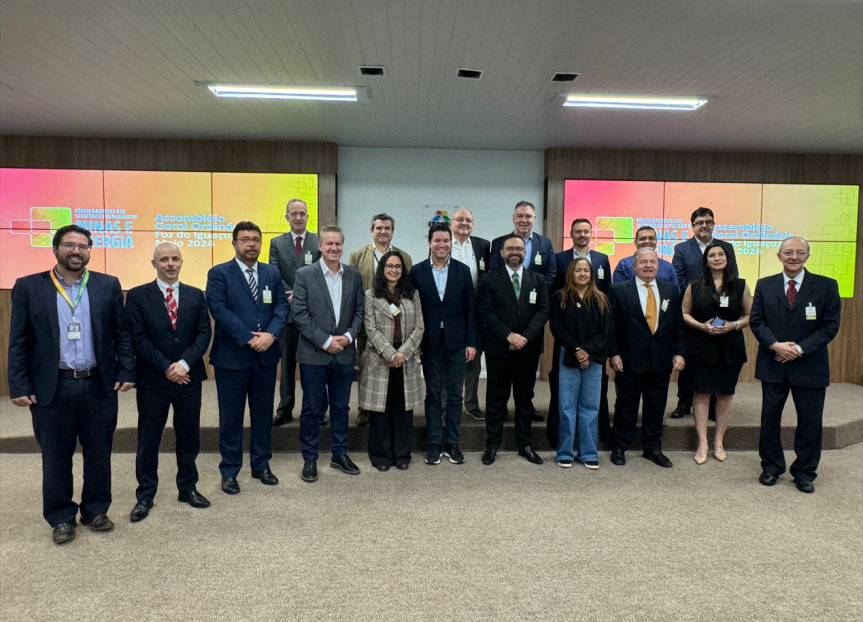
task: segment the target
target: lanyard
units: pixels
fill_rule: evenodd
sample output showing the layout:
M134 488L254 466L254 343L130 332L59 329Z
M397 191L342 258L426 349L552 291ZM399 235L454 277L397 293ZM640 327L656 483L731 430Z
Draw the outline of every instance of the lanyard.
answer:
M72 310L73 318L76 309L81 300L89 279L89 271L85 270L77 298L74 304L73 304L58 280L53 270L51 272L51 277L58 291L68 303Z

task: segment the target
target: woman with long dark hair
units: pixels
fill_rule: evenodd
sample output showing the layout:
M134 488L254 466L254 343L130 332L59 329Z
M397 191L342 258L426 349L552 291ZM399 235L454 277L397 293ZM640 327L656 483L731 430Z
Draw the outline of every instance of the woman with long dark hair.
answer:
M732 402L741 369L747 358L742 330L748 326L752 297L746 282L734 275L724 249L715 239L705 249L703 256L703 278L692 282L685 292L682 304L683 317L687 327L686 359L694 394L693 405L695 425L698 436L698 446L694 458L696 463L705 464L708 451L707 426L710 396L716 394L716 421L714 441L714 457L719 461L725 461L724 436L730 422Z
M590 261L585 257L579 257L569 265L563 289L555 293L552 299L550 318L552 334L561 346L558 399L560 416L558 445L556 459L558 465L565 468L571 467L574 459L574 440L576 425L578 430L578 460L590 469L599 469L597 448L598 432L598 418L602 373L602 366L606 364L608 344L613 331L613 318L610 305L606 297L596 286Z
M387 471L393 465L402 470L407 469L411 458L413 430L413 410L422 404L424 383L421 378L419 349L424 331L422 311L419 295L412 283L401 254L397 251L389 251L382 256L377 266L372 289L365 291L365 324L368 345L362 354L362 369L359 384L359 407L370 412L368 452L371 463L380 471Z

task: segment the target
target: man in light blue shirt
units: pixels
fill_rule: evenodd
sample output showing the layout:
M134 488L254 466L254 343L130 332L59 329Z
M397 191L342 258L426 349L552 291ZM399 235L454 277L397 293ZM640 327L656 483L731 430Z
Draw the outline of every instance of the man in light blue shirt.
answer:
M643 226L636 231L635 240L636 249L641 248L649 248L655 251L657 246L657 238L655 230L649 226ZM635 277L635 273L633 269L633 256L622 258L617 265L613 274L613 283L623 282L631 279ZM670 262L659 258L659 266L655 280L664 281L672 284L679 289L679 284L676 272Z

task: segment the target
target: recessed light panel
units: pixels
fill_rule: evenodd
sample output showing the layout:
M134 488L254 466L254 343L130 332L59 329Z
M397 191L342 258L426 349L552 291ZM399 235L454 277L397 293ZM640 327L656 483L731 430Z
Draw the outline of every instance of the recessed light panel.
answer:
M607 108L653 110L692 111L707 103L706 99L694 97L652 97L630 96L591 95L569 94L562 94L565 98L563 107Z
M289 86L263 86L241 85L211 84L207 86L217 97L296 100L319 101L355 102L359 100L361 89L350 87L311 87Z

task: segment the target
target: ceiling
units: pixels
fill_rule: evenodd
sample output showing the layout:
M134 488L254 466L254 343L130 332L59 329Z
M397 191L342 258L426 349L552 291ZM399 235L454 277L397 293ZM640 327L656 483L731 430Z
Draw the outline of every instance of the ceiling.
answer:
M332 141L344 146L470 149L542 150L552 146L848 153L863 153L863 2L819 0L557 0L114 0L1 0L0 13L0 130L4 134ZM370 100L354 103L219 100L194 81L368 87ZM590 93L709 96L709 103L693 113L564 109L554 95L566 90ZM385 65L386 77L361 77L358 65ZM581 72L574 84L549 82L555 71ZM481 81L456 78L459 67L485 70Z

